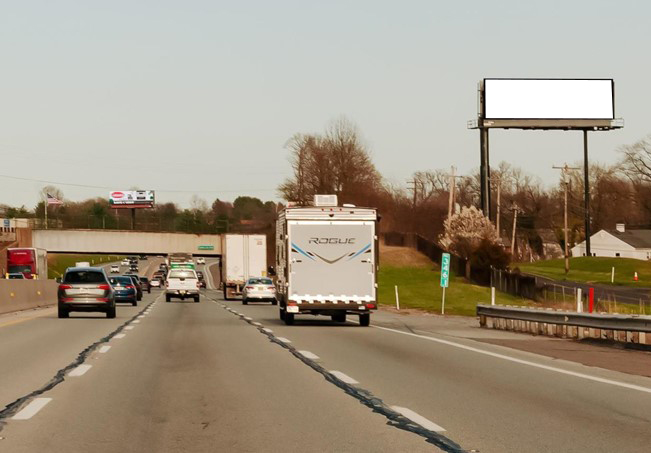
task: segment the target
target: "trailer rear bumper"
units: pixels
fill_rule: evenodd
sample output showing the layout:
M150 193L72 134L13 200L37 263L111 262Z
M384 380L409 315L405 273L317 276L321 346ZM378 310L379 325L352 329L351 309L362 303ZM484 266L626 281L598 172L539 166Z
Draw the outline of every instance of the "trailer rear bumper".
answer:
M374 302L333 302L325 301L299 302L289 301L285 307L286 313L303 314L313 314L330 315L339 313L362 314L371 312L377 310L377 304Z

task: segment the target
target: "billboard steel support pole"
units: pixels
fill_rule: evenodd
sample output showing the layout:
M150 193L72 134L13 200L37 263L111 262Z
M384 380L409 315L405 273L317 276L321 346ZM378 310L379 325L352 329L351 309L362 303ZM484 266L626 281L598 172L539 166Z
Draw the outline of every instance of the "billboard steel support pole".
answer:
M590 214L590 200L589 177L588 148L588 129L583 129L584 153L584 207L585 211L584 215L585 223L585 232L586 256L591 256L591 246L590 242L591 230L590 225L591 221Z
M490 175L489 152L489 137L488 128L480 127L480 134L481 159L480 172L480 204L482 211L487 218L490 218Z

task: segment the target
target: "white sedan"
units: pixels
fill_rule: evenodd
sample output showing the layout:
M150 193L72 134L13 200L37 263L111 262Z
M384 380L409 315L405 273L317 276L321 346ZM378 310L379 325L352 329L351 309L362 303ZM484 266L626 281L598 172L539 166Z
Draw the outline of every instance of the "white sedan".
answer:
M197 265L201 264L204 264L205 266L205 258L201 257L200 257L198 258L197 259L196 263Z
M129 266L130 265L130 261L128 259L124 259L123 261L122 259L121 265L125 266Z
M276 293L276 289L273 281L269 278L250 278L243 289L242 294L242 301L245 306L249 302L269 301L274 305L277 305Z
M120 271L120 266L116 264L112 264L114 265L111 265L110 272L113 273L119 273Z

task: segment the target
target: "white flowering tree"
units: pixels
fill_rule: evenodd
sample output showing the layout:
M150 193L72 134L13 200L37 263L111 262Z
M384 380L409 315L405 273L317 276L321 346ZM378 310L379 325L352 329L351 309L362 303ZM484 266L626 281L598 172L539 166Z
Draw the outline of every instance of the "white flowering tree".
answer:
M481 248L500 248L499 237L495 228L491 221L479 210L473 206L469 207L463 207L459 213L453 215L444 221L444 232L440 238L440 245L451 253L460 257L466 259L466 278L470 278L470 267L473 256Z

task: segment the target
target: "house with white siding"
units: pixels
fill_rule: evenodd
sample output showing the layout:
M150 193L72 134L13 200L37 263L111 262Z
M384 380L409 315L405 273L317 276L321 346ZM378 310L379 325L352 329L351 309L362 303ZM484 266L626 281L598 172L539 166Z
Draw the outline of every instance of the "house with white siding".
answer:
M643 260L647 260L651 259L651 229L626 229L624 224L617 224L615 230L607 230L603 229L591 236L591 250L592 256L605 257L623 257ZM576 257L585 256L585 240L571 249L572 256Z

